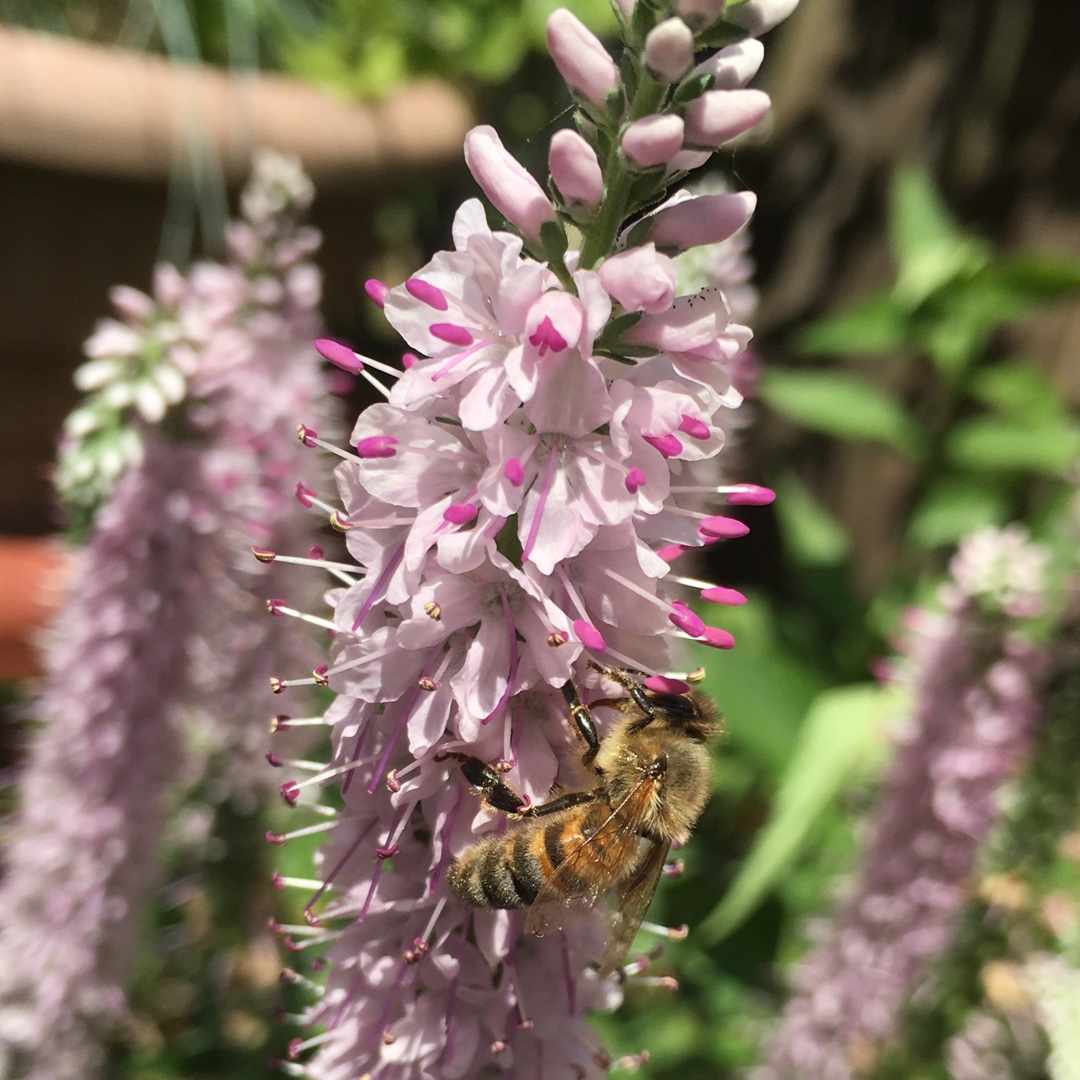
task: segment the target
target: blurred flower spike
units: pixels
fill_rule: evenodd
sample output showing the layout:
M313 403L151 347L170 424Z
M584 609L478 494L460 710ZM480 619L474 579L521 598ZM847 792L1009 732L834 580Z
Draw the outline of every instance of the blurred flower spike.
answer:
M298 489L298 497L340 529L356 568L337 563L330 661L308 677L275 676L274 691L324 683L338 695L326 714L334 749L325 768L286 779L281 794L301 814L314 812L330 837L317 856L317 881L280 879L307 892L306 926L288 928L292 948L330 961L324 990L301 1018L308 1031L278 1064L289 1075L316 1077L594 1077L605 1072L611 1060L583 1019L587 1010L617 1005L621 982L596 975L605 926L598 913L546 938L521 935L522 913L468 909L447 890L449 862L500 820L469 788L455 759L465 755L493 763L507 784L533 805L545 801L574 751L560 688L571 679L588 695L602 684L590 662L668 676L682 640L730 649L732 635L706 624L689 603L741 602L740 594L675 572L684 554L747 532L744 522L717 512L717 503L762 505L773 498L768 489L720 477L717 460L736 422L749 330L734 318L721 278L680 294L675 254L698 244L728 242L747 222L755 201L747 192L663 195L717 145L746 131L764 115L765 95L742 89L756 69L745 43L720 51L717 70L737 74L720 87L716 73L691 70L694 43L723 13L682 23L667 3L625 12L623 65L568 10L556 11L548 23L549 48L579 107L577 133L552 139L553 186L543 186L514 159L491 127L469 133L464 156L477 183L509 225L490 229L480 200L465 201L453 221L453 245L399 286L370 282L367 291L409 347L402 368L361 356L335 341L316 343L328 360L369 380L386 399L361 413L344 452L304 428L301 440L338 454L339 508ZM702 95L718 95L708 137L686 145L670 137ZM649 115L672 119L646 151L624 154L623 132ZM318 806L318 789L332 779L340 784L341 810ZM740 248L726 263L742 302L747 274ZM569 250L568 223L582 232L581 250ZM643 964L632 959L623 974L638 977ZM627 221L661 203L631 230Z
M311 518L281 493L283 478L296 472L305 450L286 436L297 410L321 421L328 411L324 374L309 339L319 331L320 274L310 260L320 236L302 222L313 193L298 162L267 152L258 155L243 201L243 217L230 228L228 261L197 263L185 274L167 265L156 268L152 296L122 286L112 292L119 318L103 321L85 347L89 360L75 375L87 398L66 424L56 482L71 517L71 538L86 541L72 558L64 605L45 643L46 684L34 711L39 722L19 785L19 809L11 818L0 902L0 1074L42 1080L78 1080L99 1075L111 1040L127 1020L125 996L146 907L158 884L160 851L169 797L184 781L219 774L219 798L250 794L267 770L256 767L256 747L262 744L265 680L278 663L312 649L301 623L258 621L259 596L284 590L276 567L249 563L239 554L248 547L312 546Z

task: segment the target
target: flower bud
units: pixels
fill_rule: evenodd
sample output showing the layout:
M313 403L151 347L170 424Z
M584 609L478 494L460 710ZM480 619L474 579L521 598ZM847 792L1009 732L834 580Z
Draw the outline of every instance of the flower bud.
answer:
M464 147L466 162L471 173L490 201L509 222L518 226L532 240L539 241L541 223L555 219L554 208L538 182L505 148L494 128L483 125L474 128L466 135Z
M657 81L671 83L678 81L693 66L694 40L692 30L679 18L669 18L660 23L649 32L645 40L644 58L647 68Z
M652 314L664 311L672 304L677 284L677 273L673 260L657 251L653 242L618 253L605 260L598 268L599 277L606 291L627 311L643 311Z
M550 142L548 164L554 184L567 201L581 203L591 211L597 207L603 195L603 176L595 151L583 137L571 129L562 129L554 134Z
M748 222L756 205L756 196L751 192L696 196L675 201L657 211L647 232L648 239L661 248L673 248L680 251L699 245L717 243L728 238Z
M687 107L685 113L685 138L687 143L696 146L720 146L753 127L767 114L771 104L768 95L758 90L713 90L692 101Z
M719 50L693 70L695 75L710 74L715 77L714 90L729 90L742 88L752 79L759 69L764 57L764 47L758 40L748 38Z
M757 36L769 30L788 17L797 6L798 0L748 0L731 8L726 15L728 21L748 30L750 34Z
M547 23L547 40L550 53L560 74L572 89L587 101L602 107L605 103L609 93L620 86L616 65L600 41L578 18L564 7L553 12Z
M621 140L622 150L631 163L642 169L668 163L681 149L684 135L684 122L680 117L670 114L648 116L629 125Z
M707 28L717 22L724 13L725 5L725 0L676 0L674 6L675 12L693 27L699 30Z

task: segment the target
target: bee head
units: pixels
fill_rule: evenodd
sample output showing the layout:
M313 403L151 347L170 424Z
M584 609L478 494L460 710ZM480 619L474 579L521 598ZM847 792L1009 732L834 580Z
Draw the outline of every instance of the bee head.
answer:
M676 694L656 692L641 688L641 693L631 695L643 714L639 727L651 726L665 727L697 741L704 741L717 731L719 724L719 716L715 705L710 698L699 692Z

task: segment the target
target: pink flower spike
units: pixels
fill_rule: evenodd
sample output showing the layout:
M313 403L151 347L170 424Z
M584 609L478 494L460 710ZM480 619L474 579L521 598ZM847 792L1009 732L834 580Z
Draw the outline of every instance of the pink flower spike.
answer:
M639 489L646 483L647 477L643 470L637 467L634 467L629 470L625 479L626 490L635 495Z
M744 536L750 531L748 526L736 519L717 515L703 519L699 525L699 530L711 537L726 539Z
M591 211L599 205L603 195L604 185L602 172L595 151L583 137L575 131L565 128L556 132L552 137L549 148L548 164L552 179L556 187L566 201L579 203Z
M457 525L464 525L474 520L478 514L478 507L476 503L471 502L451 503L444 512L443 516L445 521Z
M429 326L429 332L435 337L452 345L467 347L474 342L473 336L467 328L453 323L434 323Z
M762 91L751 89L708 91L688 105L685 112L685 136L687 144L703 147L717 147L733 139L753 127L763 119L771 106L770 98Z
M717 243L730 237L748 222L756 206L756 196L751 191L714 195L703 195L682 200L660 209L653 216L647 235L659 248L672 248L681 251L700 245Z
M524 480L524 470L521 462L518 458L514 457L508 460L503 469L503 474L506 480L514 487L520 487Z
M421 302L439 311L448 311L449 304L444 293L436 286L419 278L409 278L404 284L407 292Z
M621 148L628 160L638 168L645 169L669 163L682 149L685 128L683 119L675 114L647 116L630 124L621 138Z
M295 489L295 496L302 505L309 508L313 505L312 500L316 497L316 492L304 486L302 482L298 482Z
M733 606L738 606L747 603L746 595L735 589L719 586L714 586L703 590L699 594L703 601Z
M420 359L417 355L411 352L405 352L402 356L402 365L405 370L409 370Z
M681 601L673 601L672 610L668 617L670 622L690 636L696 638L700 637L704 633L705 625L699 617Z
M606 642L598 630L591 624L583 620L577 620L572 625L574 632L585 647L593 651L599 652L606 649Z
M758 506L771 504L775 499L775 492L769 488L757 485L747 484L739 485L739 489L728 494L725 501L731 505L754 505Z
M699 640L711 647L722 649L730 649L734 647L735 643L735 638L729 632L719 628L711 627L706 627L704 632Z
M393 436L380 435L365 437L357 442L356 447L358 455L363 459L378 458L386 458L395 456L398 440Z
M674 83L689 71L694 59L694 36L692 31L681 19L673 17L660 22L647 35L645 41L644 58L649 71L659 82Z
M617 69L614 62L600 41L578 18L565 8L559 8L549 17L546 30L549 51L560 74L572 89L595 106L603 107L609 94L620 86Z
M703 441L709 439L711 435L711 430L708 425L698 419L683 413L679 426L679 430L685 433L694 439Z
M660 436L643 435L643 439L666 458L674 457L682 451L683 447L678 437L673 434Z
M372 278L365 281L364 290L368 297L382 309L384 306L386 297L389 291L389 286L377 279Z
M511 223L518 226L532 241L539 242L542 222L555 220L554 208L540 184L505 148L494 128L484 125L473 128L466 136L464 146L466 163L474 178L496 209Z
M655 693L662 694L680 695L688 693L691 688L689 684L681 680L659 675L647 677L642 684L649 690Z
M351 374L356 375L362 371L364 366L357 354L348 345L329 339L317 339L313 343L315 349L322 357L339 368Z

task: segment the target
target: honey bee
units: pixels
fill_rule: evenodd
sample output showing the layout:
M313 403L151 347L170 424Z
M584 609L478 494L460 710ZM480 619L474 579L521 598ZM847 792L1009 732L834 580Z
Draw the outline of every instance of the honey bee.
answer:
M528 933L543 934L562 928L576 912L591 910L609 892L612 906L608 941L600 963L601 974L608 974L620 964L632 942L655 892L671 843L685 843L710 794L711 766L705 742L720 726L719 713L711 699L699 692L667 693L652 691L626 669L598 668L627 691L627 696L595 702L593 706L615 707L621 714L610 732L601 740L591 713L571 682L563 686L572 730L587 744L581 762L595 774L596 783L590 790L561 792L543 804L529 807L501 778L494 768L477 759L458 754L464 776L491 806L512 816L508 830L482 838L450 866L450 887L461 902L478 908L529 909L524 926Z

